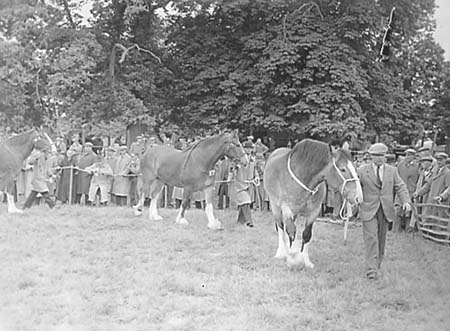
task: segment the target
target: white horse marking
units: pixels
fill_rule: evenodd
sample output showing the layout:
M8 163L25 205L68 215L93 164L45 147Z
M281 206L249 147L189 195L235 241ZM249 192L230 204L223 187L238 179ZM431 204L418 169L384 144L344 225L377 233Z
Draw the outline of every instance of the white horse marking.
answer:
M275 258L279 259L283 259L287 258L288 254L287 251L286 242L287 236L284 230L285 229L279 228L277 225L278 242L278 246L277 251L274 257Z
M154 198L151 199L149 211L149 220L155 221L159 221L163 219L158 213L157 208L157 203L159 195L158 193Z
M175 222L178 224L184 225L188 225L189 224L186 218L185 218L180 215L182 215L182 211L183 209L181 205L177 215Z
M303 254L304 261L305 267L312 269L314 268L314 265L310 260L308 251L308 247L310 243L309 242L304 245L303 252L300 254Z
M23 210L19 209L15 206L14 199L13 195L10 194L6 192L3 193L5 193L7 197L8 209L8 213L19 213L19 214L23 213Z
M46 137L49 142L51 146L51 151L52 153L56 153L57 151L56 146L52 140L51 139L46 132L44 132L44 136Z
M206 205L205 210L208 220L208 227L211 229L222 229L222 225L220 221L215 218L213 211L213 207L212 203L208 202Z

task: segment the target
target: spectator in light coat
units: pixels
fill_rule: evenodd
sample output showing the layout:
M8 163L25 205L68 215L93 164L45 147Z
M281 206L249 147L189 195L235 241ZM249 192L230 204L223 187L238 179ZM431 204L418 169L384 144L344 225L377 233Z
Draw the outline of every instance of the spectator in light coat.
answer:
M31 183L31 192L24 204L23 209L30 208L35 200L38 194L40 193L49 207L52 208L55 206L55 202L51 199L48 188L47 183L49 176L46 159L49 151L36 151L29 157L29 164L33 166L33 173Z
M113 173L113 171L111 167L108 163L105 157L98 155L96 159L95 163L84 170L91 173L92 176L89 191L89 203L94 204L96 200L96 195L99 190L100 194L100 205L105 206L107 205L109 198L109 194Z
M120 153L118 157L113 170L114 176L113 193L115 197L117 205L121 206L125 206L127 203L127 199L129 194L130 188L130 184L129 177L127 176L129 169L129 165L131 161L131 157L127 152L127 146L123 145L124 146L120 146Z

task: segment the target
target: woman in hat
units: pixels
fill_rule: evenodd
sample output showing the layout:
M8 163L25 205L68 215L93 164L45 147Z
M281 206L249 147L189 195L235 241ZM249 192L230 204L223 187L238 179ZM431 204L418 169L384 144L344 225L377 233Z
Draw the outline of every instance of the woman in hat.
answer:
M251 213L252 195L252 188L253 184L251 183L255 178L257 176L254 161L250 160L247 166L240 165L236 167L234 177L234 187L236 199L236 203L238 208L238 213L237 224L244 224L249 227L253 227L254 225ZM243 145L245 151L249 156L252 152L254 147L252 142L246 141Z
M108 163L105 157L98 155L96 159L94 164L86 168L85 171L90 172L92 176L90 184L88 201L91 205L95 204L97 192L99 192L100 196L100 205L105 206L107 205L109 198L109 192L113 175L113 171L111 167Z
M120 206L125 206L127 203L127 199L129 194L130 188L130 181L128 176L127 176L129 169L128 167L131 161L131 156L127 153L128 149L126 145L121 145L119 151L119 155L116 162L113 170L114 176L113 193L115 197L116 204Z

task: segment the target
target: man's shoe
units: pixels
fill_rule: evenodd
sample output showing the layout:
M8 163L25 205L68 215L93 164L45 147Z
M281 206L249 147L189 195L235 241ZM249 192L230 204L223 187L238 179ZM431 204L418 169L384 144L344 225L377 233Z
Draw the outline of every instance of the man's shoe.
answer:
M378 278L377 272L373 271L371 271L367 273L366 276L369 280L377 280Z
M247 225L245 226L252 228L254 227L254 224L249 222L245 224Z

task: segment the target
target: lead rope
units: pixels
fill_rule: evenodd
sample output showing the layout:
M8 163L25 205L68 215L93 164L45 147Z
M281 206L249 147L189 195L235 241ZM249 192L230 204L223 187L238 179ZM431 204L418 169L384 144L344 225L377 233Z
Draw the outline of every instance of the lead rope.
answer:
M344 246L347 242L347 237L349 221L350 217L352 213L351 205L348 201L348 200L344 198L340 211L340 216L342 220L343 218L344 224ZM344 216L344 207L346 209L346 213Z
M344 196L344 192L345 186L348 182L353 182L351 181L359 182L359 178L354 178L346 179L340 172L336 164L334 158L333 160L333 164L337 171L343 181L341 192L341 195L344 199L340 209L339 215L340 217L344 222L344 244L346 244L347 240L347 236L348 230L349 220L352 214L352 210L351 205L348 201ZM344 216L344 208L346 212Z

